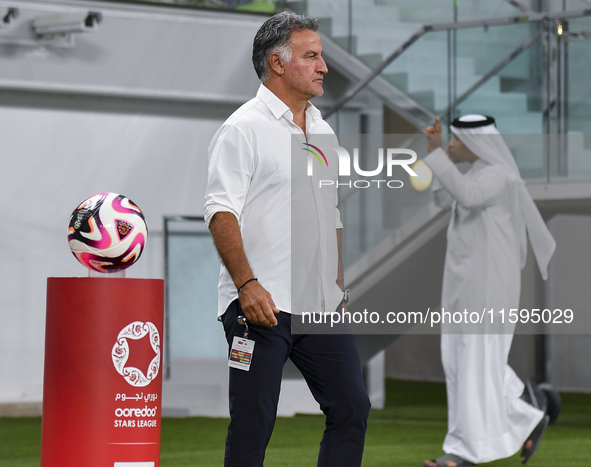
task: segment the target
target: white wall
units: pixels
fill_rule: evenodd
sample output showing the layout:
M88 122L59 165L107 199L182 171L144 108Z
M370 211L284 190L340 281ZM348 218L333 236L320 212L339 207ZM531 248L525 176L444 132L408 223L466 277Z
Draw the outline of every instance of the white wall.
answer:
M551 309L572 309L575 313L588 315L591 311L591 251L589 247L591 240L591 215L562 214L555 217L549 222L550 229L557 240L557 249L550 265L549 273L551 278L548 291L548 300ZM557 387L569 391L582 391L591 392L591 366L589 362L591 355L591 337L588 329L583 329L584 334L576 335L558 335L550 337L549 354L550 370L552 381Z
M150 231L146 251L137 264L128 271L128 277L163 278L163 215L201 215L206 178L207 144L226 116L256 92L258 81L250 63L251 39L265 17L207 13L165 8L151 8L92 2L54 2L18 1L21 14L15 28L0 31L0 259L0 403L42 399L46 278L54 276L86 276L87 272L70 253L66 239L69 216L79 202L95 192L114 191L130 197L144 211ZM33 16L82 8L102 12L105 18L97 31L77 38L74 49L57 50L5 44L16 38L26 39ZM15 3L0 1L0 6Z
M17 4L20 12L14 27L0 29L0 87L16 89L37 89L106 95L117 95L211 102L231 102L239 104L250 98L257 79L250 63L252 39L265 16L212 13L204 11L164 7L147 7L130 4L105 3L77 0L59 1L21 0ZM97 11L102 13L103 19L96 32L75 35L75 48L58 48L14 45L28 41L35 43L31 25L33 19L41 16L80 11ZM0 0L0 7L16 6L14 1Z

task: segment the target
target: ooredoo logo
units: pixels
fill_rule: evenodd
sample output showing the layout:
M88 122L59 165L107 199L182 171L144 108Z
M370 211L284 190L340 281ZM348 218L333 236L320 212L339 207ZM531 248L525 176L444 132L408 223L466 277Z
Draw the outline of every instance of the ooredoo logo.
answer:
M135 387L144 387L150 384L153 379L158 375L161 357L160 340L159 332L153 323L136 321L123 328L118 335L117 340L112 350L112 359L114 366L118 373L124 377L128 384ZM127 367L126 364L129 358L130 354L128 339L137 340L144 338L149 335L149 342L156 355L151 361L145 374L142 370L134 367Z
M130 418L134 417L138 418L156 417L157 408L149 408L146 406L143 408L117 408L115 411L115 415L118 417L125 417Z

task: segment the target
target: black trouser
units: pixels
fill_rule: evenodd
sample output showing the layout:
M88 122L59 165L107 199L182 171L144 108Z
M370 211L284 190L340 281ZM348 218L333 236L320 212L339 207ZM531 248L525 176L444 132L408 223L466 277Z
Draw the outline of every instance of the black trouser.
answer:
M289 357L302 373L313 395L326 417L326 427L321 441L318 462L318 467L359 467L361 463L370 404L364 385L359 357L353 335L291 335L291 314L280 312L277 316L278 325L271 328L249 324L249 339L255 340L255 344L250 371L230 368L229 389L230 421L226 443L225 467L262 467L265 453L275 423L283 366ZM238 300L231 303L223 317L223 322L228 343L230 347L234 336L243 336L245 328L237 323L236 317L242 314Z

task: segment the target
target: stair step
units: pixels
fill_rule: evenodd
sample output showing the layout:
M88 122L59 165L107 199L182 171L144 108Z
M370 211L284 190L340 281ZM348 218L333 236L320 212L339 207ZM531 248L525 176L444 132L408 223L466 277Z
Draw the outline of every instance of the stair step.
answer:
M162 407L163 413L170 417L201 416L211 416L224 417L228 415L227 398L227 383L225 380L218 383L207 384L193 383L177 383L165 381L163 385L162 400Z
M344 36L342 37L333 37L333 41L342 48L355 56L357 53L357 36Z
M384 73L380 76L399 89L408 94L408 73L400 72L402 73Z
M369 67L369 68L373 69L375 68L382 63L383 59L382 55L380 54L364 54L356 56L358 59Z
M319 30L322 33L329 37L332 37L333 29L333 19L331 18L324 17L322 18L317 18L320 25Z
M425 91L413 92L409 94L410 97L424 107L428 109L433 109L435 106L435 95L434 91L429 90Z
M294 12L299 14L306 15L308 14L308 1L306 0L300 0L292 1L288 0L287 2L286 0L286 8Z

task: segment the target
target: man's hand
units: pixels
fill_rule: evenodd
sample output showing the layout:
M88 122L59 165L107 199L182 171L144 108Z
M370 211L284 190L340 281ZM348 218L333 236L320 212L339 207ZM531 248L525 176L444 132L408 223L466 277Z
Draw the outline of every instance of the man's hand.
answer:
M247 320L254 324L270 327L278 324L275 315L279 312L270 295L257 281L245 282L254 277L243 248L242 237L237 219L233 214L226 212L219 212L214 214L209 226L217 249L237 288L244 284L239 294L239 300Z
M435 127L431 126L427 127L428 128L423 129L423 132L427 137L428 152L430 153L437 149L437 148L441 147L441 130L440 121L438 117L436 119Z
M455 152L454 152L452 147L450 146L452 145L451 140L446 147L445 150L445 152L450 160L450 161L454 163L454 164L460 162L456 159L455 155Z
M269 327L276 326L278 323L275 315L281 311L275 305L270 294L256 281L252 281L245 285L241 290L239 294L239 299L241 307L247 320L251 323Z

